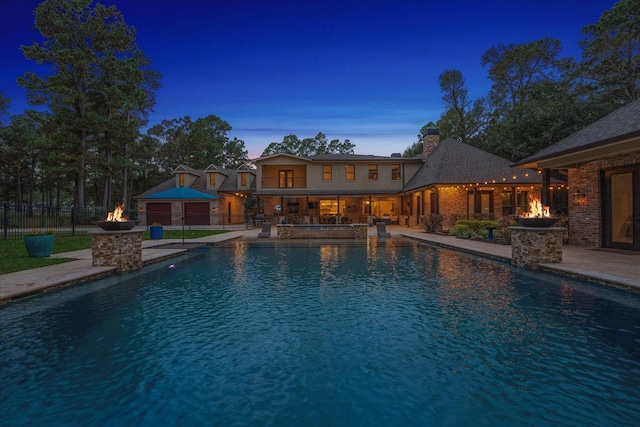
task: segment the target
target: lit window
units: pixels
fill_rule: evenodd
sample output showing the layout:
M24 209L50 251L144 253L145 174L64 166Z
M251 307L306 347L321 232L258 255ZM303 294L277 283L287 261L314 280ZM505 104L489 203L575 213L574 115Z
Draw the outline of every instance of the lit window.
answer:
M322 179L326 181L332 180L332 166L330 165L323 165L323 177Z
M368 170L369 176L369 180L378 180L378 165L376 164L369 164Z
M345 179L348 180L355 180L355 165L346 165L345 168Z
M247 173L243 172L241 172L240 175L240 185L244 187L247 186Z
M293 171L291 170L280 170L279 173L279 188L293 188Z
M400 164L392 164L391 169L392 167L392 180L400 180L401 178L401 171Z
M184 173L180 173L179 176L179 185L180 187L184 187L185 185L185 175Z
M216 183L215 182L215 175L214 173L210 173L209 176L209 183L210 187L215 187Z

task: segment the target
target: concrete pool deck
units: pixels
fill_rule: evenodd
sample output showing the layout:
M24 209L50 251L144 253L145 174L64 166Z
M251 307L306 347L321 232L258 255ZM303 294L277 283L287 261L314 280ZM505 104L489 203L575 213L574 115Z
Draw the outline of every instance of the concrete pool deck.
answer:
M53 254L52 258L74 258L75 261L0 275L0 303L57 288L95 279L115 273L116 267L93 267L91 249L86 249L72 252ZM640 290L640 253L632 252L610 251L602 249L589 249L565 244L563 248L563 263L541 264L542 270L612 285L634 288ZM399 226L388 226L387 230L394 236L403 236L441 247L510 262L512 250L510 246L425 233L421 229ZM143 264L158 262L184 253L188 249L156 248L172 243L181 243L181 239L163 239L142 241L142 256ZM243 229L196 239L190 239L184 243L200 243L210 245L238 238L256 238L260 229ZM369 238L377 236L375 227L368 227ZM272 229L271 239L276 238L276 231Z

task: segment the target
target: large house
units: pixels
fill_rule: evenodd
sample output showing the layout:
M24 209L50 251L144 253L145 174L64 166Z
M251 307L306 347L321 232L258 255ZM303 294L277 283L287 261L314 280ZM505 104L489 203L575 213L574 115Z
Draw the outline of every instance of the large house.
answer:
M424 138L424 152L415 158L402 158L399 154L388 156L337 154L298 156L282 153L254 159L255 169L224 170L212 165L204 170L198 170L182 165L174 171L174 178L138 196L141 224L157 223L178 225L182 223L181 214L185 212L185 225L240 223L245 222L244 198L251 195L257 198L258 213L271 223L335 224L384 222L416 227L429 215L438 215L444 219L444 228L451 228L459 218L499 218L527 212L533 200L540 199L543 179L537 172L513 169L509 161L453 139L439 140L437 129L431 129ZM154 195L164 190L185 186L219 198L202 200L154 199ZM550 187L562 187L563 183L551 182Z
M279 154L256 159L256 190L254 195L259 197L265 214L275 222L328 223L343 223L380 221L411 226L419 225L427 214L440 215L444 220L445 228L450 228L459 218L499 218L527 212L533 200L541 198L542 176L536 172L512 169L509 161L453 139L439 140L437 129L430 129L424 139L422 155L412 159L402 158L398 155L388 157L338 154L302 157L285 154ZM549 186L559 189L565 185L555 180Z
M569 243L580 245L640 251L640 100L636 100L551 146L519 162L515 166L525 168L533 168L543 171L554 169L566 171L570 188L569 217Z
M256 159L256 190L254 194L259 198L259 206L268 217L272 217L274 222L303 223L370 223L373 217L392 223L398 223L410 215L410 210L405 201L403 189L408 181L422 165L422 160L403 158L398 155L388 157L350 154L332 154L303 157L286 154L277 154Z

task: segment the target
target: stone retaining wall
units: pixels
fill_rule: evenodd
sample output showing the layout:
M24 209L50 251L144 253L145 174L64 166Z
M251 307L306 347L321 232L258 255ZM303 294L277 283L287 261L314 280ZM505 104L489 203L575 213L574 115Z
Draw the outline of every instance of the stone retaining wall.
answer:
M299 227L289 224L278 225L277 226L277 237L280 239L356 239L361 240L367 238L367 224L358 224L330 227L332 226L323 225L315 227L311 225L307 225Z

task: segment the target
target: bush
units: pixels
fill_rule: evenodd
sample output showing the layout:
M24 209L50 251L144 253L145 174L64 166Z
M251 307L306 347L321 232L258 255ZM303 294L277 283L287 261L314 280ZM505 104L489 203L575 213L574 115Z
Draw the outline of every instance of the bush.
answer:
M426 232L434 233L437 232L442 231L443 219L441 215L435 215L432 214L428 215L421 216L421 223Z
M498 230L500 228L499 221L493 220L458 220L449 234L459 237L470 238L486 238L488 234L487 227L494 227Z
M460 224L459 220L450 232L451 235L459 237L468 238L472 238L475 234L475 232L466 224Z

